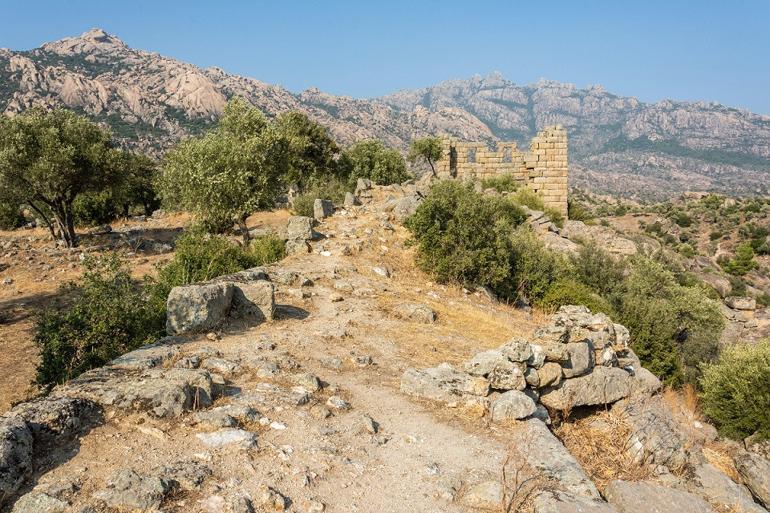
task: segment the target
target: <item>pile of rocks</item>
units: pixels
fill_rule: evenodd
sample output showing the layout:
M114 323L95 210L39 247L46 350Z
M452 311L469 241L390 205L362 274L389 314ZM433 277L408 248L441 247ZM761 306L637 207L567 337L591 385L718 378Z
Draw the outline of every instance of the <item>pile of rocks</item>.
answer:
M496 349L482 351L464 363L462 369L456 369L446 363L434 368L420 369L408 368L401 378L401 389L405 394L441 401L451 405L465 407L481 416L490 414L493 421L502 422L534 417L549 422L548 410L568 411L576 407L614 403L636 392L651 394L661 387L660 381L642 366L629 346L629 334L626 328L613 322L604 314L593 314L584 306L563 306L554 316L551 324L538 329L530 340L513 339Z

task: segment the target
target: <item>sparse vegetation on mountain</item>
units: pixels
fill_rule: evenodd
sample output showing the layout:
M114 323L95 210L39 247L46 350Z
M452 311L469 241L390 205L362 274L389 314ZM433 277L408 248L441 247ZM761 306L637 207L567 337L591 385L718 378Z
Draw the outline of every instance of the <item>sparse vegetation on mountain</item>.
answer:
M356 143L344 151L340 163L347 171L351 183L355 184L359 178L366 178L379 185L386 185L403 182L409 178L404 159L397 150L386 147L380 140L366 140Z
M119 179L117 161L120 152L113 149L109 134L94 123L67 110L59 109L48 111L41 109L31 109L13 118L0 117L0 190L3 196L14 197L27 206L46 224L53 235L57 234L68 247L77 245L73 205L78 196L85 193L104 191Z
M770 438L770 341L766 341L753 345L737 345L726 348L716 362L704 366L700 382L702 389L701 395L703 412L715 422L722 435L741 440L754 434L759 440Z
M167 154L164 160L160 181L160 194L165 204L171 207L188 210L210 227L220 228L238 224L244 241L251 239L245 223L247 217L255 211L273 208L290 165L291 154L288 142L258 109L249 106L243 99L233 99L227 106L217 128L204 136L185 140Z
M410 146L407 158L409 161L414 163L423 160L428 163L431 169L432 175L436 177L436 172L434 163L442 157L442 152L441 139L437 137L430 136L413 140Z
M725 271L736 276L742 276L756 268L757 264L754 259L754 250L750 242L745 242L736 247L735 254L732 258L724 258L720 260L720 264Z

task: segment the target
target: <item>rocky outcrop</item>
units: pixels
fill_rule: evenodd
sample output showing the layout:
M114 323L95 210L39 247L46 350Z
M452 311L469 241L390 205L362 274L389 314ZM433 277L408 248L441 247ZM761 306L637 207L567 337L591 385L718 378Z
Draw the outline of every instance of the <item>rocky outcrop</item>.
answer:
M619 513L665 513L674 511L682 513L717 513L705 500L692 494L664 487L656 484L645 482L632 482L616 480L610 482L605 491L606 500L615 507Z
M170 334L174 335L209 331L221 325L229 318L247 319L254 322L262 322L273 318L274 304L274 288L267 275L259 269L251 269L232 275L218 278L212 282L175 287L171 291L167 300L167 310L166 331Z
M761 455L751 452L743 452L735 458L735 464L738 471L753 495L766 507L770 507L770 461Z

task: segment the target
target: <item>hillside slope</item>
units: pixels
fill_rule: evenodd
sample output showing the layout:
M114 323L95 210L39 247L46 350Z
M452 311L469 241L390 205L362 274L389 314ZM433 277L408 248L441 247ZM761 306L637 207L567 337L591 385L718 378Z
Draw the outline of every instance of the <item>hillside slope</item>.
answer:
M150 52L134 49L98 28L81 35L52 42L30 51L0 50L0 110L12 115L34 105L61 105L78 110L111 126L120 139L146 150L162 151L181 137L207 129L221 112L228 97L243 96L270 115L292 109L301 110L330 128L335 137L345 144L365 138L379 138L396 147L405 148L413 137L429 133L447 133L466 140L516 139L523 146L544 126L560 123L567 127L571 138L572 178L575 184L630 197L666 197L685 190L700 189L732 194L767 194L770 181L770 117L712 103L664 101L648 105L634 98L615 96L598 86L580 89L573 85L546 80L521 87L497 74L445 82L429 88L403 91L378 99L352 99L310 89L298 94L254 79L228 74L220 68L202 68Z

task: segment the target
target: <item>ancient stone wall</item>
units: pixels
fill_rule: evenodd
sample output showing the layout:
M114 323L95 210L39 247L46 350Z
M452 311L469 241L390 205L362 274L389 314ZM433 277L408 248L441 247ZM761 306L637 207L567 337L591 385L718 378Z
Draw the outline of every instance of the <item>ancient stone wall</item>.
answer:
M529 151L525 152L519 150L515 142L498 142L495 150L490 150L484 142L462 142L452 138L443 138L442 143L442 159L437 162L437 172L439 177L477 180L507 174L512 176L523 185L542 195L546 207L554 208L567 217L568 167L567 131L559 124L542 130L532 139Z

